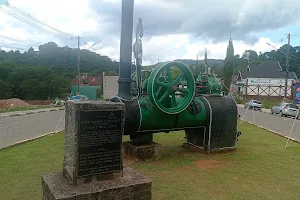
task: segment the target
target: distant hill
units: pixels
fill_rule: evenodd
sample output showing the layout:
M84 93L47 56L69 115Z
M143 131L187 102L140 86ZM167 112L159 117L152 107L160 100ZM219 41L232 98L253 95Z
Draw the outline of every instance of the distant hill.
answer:
M77 48L71 48L67 46L61 47L53 42L49 42L42 45L40 45L38 51L36 51L31 47L26 51L22 53L19 50L6 52L6 51L0 49L0 63L7 61L12 61L18 65L43 66L47 67L51 67L54 71L61 72L68 72L72 73L72 77L76 77L77 61L78 52ZM83 73L88 73L92 76L98 76L102 74L102 72L113 71L117 71L119 64L118 62L114 61L107 56L101 55L94 52L88 50L82 49L80 51L81 56L80 59L80 71Z
M213 62L213 65L217 68L222 68L224 65L224 60L220 59L208 59L208 63ZM184 63L184 64L189 66L190 65L195 65L197 61L196 60L188 59L177 59L173 61L178 61ZM199 64L201 62L204 62L204 60L198 60Z

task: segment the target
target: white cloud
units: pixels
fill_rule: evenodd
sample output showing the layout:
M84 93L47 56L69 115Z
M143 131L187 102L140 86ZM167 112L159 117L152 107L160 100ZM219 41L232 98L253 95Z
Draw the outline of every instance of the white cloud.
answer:
M261 24L252 24L260 22L258 18L250 18L256 15L261 15L266 9L270 15L281 5L275 2L267 1L263 4L266 6L256 7L262 2L257 0L250 2L250 1L227 4L216 4L205 2L207 8L201 9L195 1L187 0L185 4L177 0L171 1L163 0L159 0L159 3L152 3L158 0L144 0L135 2L135 18L137 18L139 13L143 13L142 18L145 19L144 25L145 29L143 42L144 64L151 64L155 63L159 60L164 61L183 58L188 59L195 59L198 53L207 48L209 58L215 58L224 59L225 57L228 41L224 40L213 40L219 36L225 37L230 34L224 28L231 26L243 31L254 30L258 32L260 31L253 26L261 27L271 19L261 18ZM28 0L24 1L18 0L11 0L10 3L16 7L28 13L58 29L76 36L79 35L84 37L82 43L86 49L92 44L96 43L93 49L98 53L106 55L115 60L119 60L120 30L120 13L121 9L120 0L105 0L101 1L85 0L80 1L68 0L58 1L60 0ZM0 27L0 35L6 36L29 43L38 44L43 44L49 41L54 41L60 46L67 45L74 48L77 46L76 42L61 36L60 37L44 32L18 20L0 11L0 23L5 25ZM260 38L253 43L242 39L242 36L236 36L238 40L234 40L234 44L235 54L242 54L245 50L250 49L263 52L272 50L272 48L265 43L270 43L276 46L269 38ZM206 39L194 37L202 31L201 27L208 28L215 38ZM14 46L28 49L30 47L8 40L4 40L0 42ZM276 23L279 24L285 15L287 14L282 10L275 15ZM294 11L297 7L290 7L284 4L283 9ZM159 15L153 12L156 10L167 10ZM201 52L198 59L203 59L204 55ZM163 22L167 22L164 28ZM225 16L224 22L221 17ZM173 16L177 14L177 19ZM193 35L193 31L198 32ZM198 24L195 29L195 23ZM88 44L84 45L87 40ZM196 16L201 18L193 18ZM213 20L217 20L215 24ZM168 29L172 31L165 31Z
M228 42L214 43L211 41L207 42L203 41L195 42L191 42L190 36L183 34L179 35L175 35L157 36L152 37L148 40L144 41L143 46L143 60L144 64L152 64L158 61L166 61L178 59L196 59L197 53L200 59L204 59L204 49L207 48L208 50L208 57L215 59L225 59ZM258 53L261 51L262 53L273 50L273 48L266 44L269 43L273 46L278 46L278 43L273 43L269 38L265 38L261 37L263 38L259 38L258 42L253 45L250 45L245 42L241 41L233 41L234 50L235 54L242 55L244 51L249 49L254 50ZM119 60L118 49L116 47L114 52L110 46L109 51L114 54L114 59ZM104 49L105 52L108 52L107 49Z

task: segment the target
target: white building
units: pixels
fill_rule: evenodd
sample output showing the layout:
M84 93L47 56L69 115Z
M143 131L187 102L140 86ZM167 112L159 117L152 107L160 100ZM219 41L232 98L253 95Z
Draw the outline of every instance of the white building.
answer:
M232 92L236 93L242 96L246 99L283 99L285 92L285 80L286 72L282 71L282 67L278 61L267 61L257 66L252 66L246 71L241 71L233 77L233 82L231 88ZM297 75L293 72L289 72L288 76L287 87L287 98L292 99L293 95L293 86L295 81L297 81Z

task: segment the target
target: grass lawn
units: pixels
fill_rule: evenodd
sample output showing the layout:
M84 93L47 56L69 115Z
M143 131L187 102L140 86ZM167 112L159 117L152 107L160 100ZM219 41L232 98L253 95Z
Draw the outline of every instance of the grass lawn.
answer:
M33 106L29 105L31 106L19 107L13 107L9 109L0 109L0 113L3 113L17 111L22 111L33 110L45 108L51 108L55 106L49 105L41 105L35 106L31 105Z
M206 155L195 152L190 152L181 147L184 140L184 136L183 132L174 132L167 134L155 134L155 141L162 144L162 157L159 161L139 162L128 164L150 178L153 182L153 199L158 200L162 199L179 200L222 199L299 199L300 181L300 175L299 171L300 161L300 145L295 143L291 144L290 148L285 149L285 139L246 123L239 125L242 132L236 151L224 154ZM60 171L62 167L63 155L63 133L52 135L8 149L0 151L0 199L7 200L15 199L30 200L41 199L41 174L47 172Z

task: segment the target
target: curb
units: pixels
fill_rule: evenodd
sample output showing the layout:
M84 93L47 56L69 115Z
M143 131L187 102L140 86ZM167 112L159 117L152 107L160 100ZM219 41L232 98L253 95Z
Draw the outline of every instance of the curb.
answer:
M65 108L60 108L56 109L42 110L33 111L35 110L29 110L26 112L27 111L19 112L19 114L17 110L15 113L10 113L12 114L5 115L5 112L2 116L0 113L0 118L12 117L17 116L22 116L32 114L40 113L45 112L49 112L58 111L65 110Z
M282 135L279 133L275 131L265 128L261 126L245 120L241 119L240 120L242 121L258 127L265 130L270 132L281 137L292 140L292 141L297 143L300 144L300 141L298 141L293 138L291 138L287 136Z
M46 136L50 136L58 133L64 130L65 129L61 129L59 130L47 133L44 134L36 137L24 140L17 142L5 147L1 148L0 147L0 151L6 149L14 147L28 142L33 141Z

